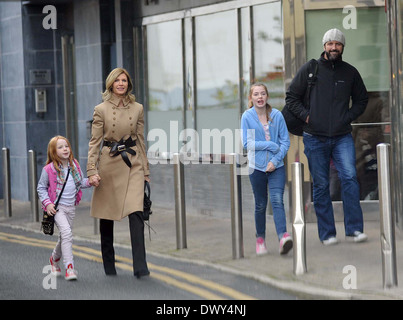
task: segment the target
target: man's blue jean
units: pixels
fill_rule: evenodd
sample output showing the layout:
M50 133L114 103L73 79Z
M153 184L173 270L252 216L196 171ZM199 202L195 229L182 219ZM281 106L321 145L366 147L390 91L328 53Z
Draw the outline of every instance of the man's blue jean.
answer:
M268 197L268 189L270 193L270 199L273 211L273 216L278 238L281 239L282 235L286 232L286 219L283 200L285 181L285 167L281 166L272 172L266 173L255 169L249 176L255 200L255 215L256 237L261 237L265 238L266 228L266 212Z
M351 134L332 137L326 137L310 135L304 132L303 139L305 149L304 151L308 159L309 167L313 182L313 200L318 222L319 239L322 241L336 235L333 207L330 194L329 185L329 175L330 161L332 158L341 182L341 187L344 215L345 235L353 235L354 231L358 231L363 232L363 216L360 204L360 192L356 172L356 161L354 141Z

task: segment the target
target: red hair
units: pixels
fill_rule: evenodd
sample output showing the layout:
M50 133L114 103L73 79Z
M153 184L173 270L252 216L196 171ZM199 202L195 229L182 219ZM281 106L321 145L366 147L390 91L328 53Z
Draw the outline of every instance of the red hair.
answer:
M61 170L59 164L61 163L61 159L60 158L57 154L57 141L61 139L66 141L70 150L70 154L68 160L71 170L75 171L74 170L75 167L73 163L74 157L72 150L71 145L68 139L62 136L58 135L52 138L51 138L48 144L47 153L47 159L46 164L53 163L54 166L60 177L60 175Z

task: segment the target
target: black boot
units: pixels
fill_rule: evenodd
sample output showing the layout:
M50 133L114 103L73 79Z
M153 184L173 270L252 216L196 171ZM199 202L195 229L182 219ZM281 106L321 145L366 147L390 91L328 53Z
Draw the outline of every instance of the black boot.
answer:
M102 256L105 273L107 275L116 275L115 262L115 254L113 244L113 230L114 224L113 220L100 219L100 224L101 246Z
M147 266L146 257L145 245L144 240L144 220L143 222L142 212L138 211L129 215L129 222L131 242L132 247L133 265L133 269L134 275L138 278L149 275L150 273Z

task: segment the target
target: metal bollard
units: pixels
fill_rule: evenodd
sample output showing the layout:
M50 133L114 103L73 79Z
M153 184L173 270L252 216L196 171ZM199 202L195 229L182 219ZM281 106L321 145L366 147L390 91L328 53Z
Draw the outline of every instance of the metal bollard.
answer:
M186 213L185 200L184 177L184 166L182 162L182 155L178 153L173 153L174 175L175 202L176 231L177 249L182 249L187 248L186 227Z
M4 211L5 217L11 218L12 216L12 211L11 192L11 188L10 167L10 160L9 149L7 148L2 148L3 166L3 182L4 192Z
M390 158L389 156L390 144L385 143L377 144L378 174L379 200L380 210L380 235L382 259L383 281L383 288L389 288L397 286L397 272L396 257L395 234L395 218L391 206L391 196L390 173Z
M29 193L31 201L31 206L32 218L33 222L39 222L38 198L37 195L37 177L36 156L35 151L29 149L28 153L29 165L28 164L29 172Z
M244 257L243 238L242 211L242 204L241 181L241 176L238 171L239 154L233 153L229 154L230 159L231 185L231 216L232 238L232 249L233 259L239 259Z
M307 272L306 257L306 235L305 214L303 194L303 163L296 162L291 164L291 173L292 203L293 235L294 248L293 251L293 272L297 275L301 275Z

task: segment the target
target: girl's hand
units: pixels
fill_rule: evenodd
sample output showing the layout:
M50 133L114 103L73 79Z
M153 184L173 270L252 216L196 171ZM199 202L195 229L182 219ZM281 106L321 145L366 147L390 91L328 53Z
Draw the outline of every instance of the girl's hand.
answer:
M55 215L57 212L56 208L55 210L55 206L54 204L50 204L48 205L47 205L46 209L47 213L51 216Z
M266 168L266 172L272 172L276 169L273 163L271 162L269 162Z

